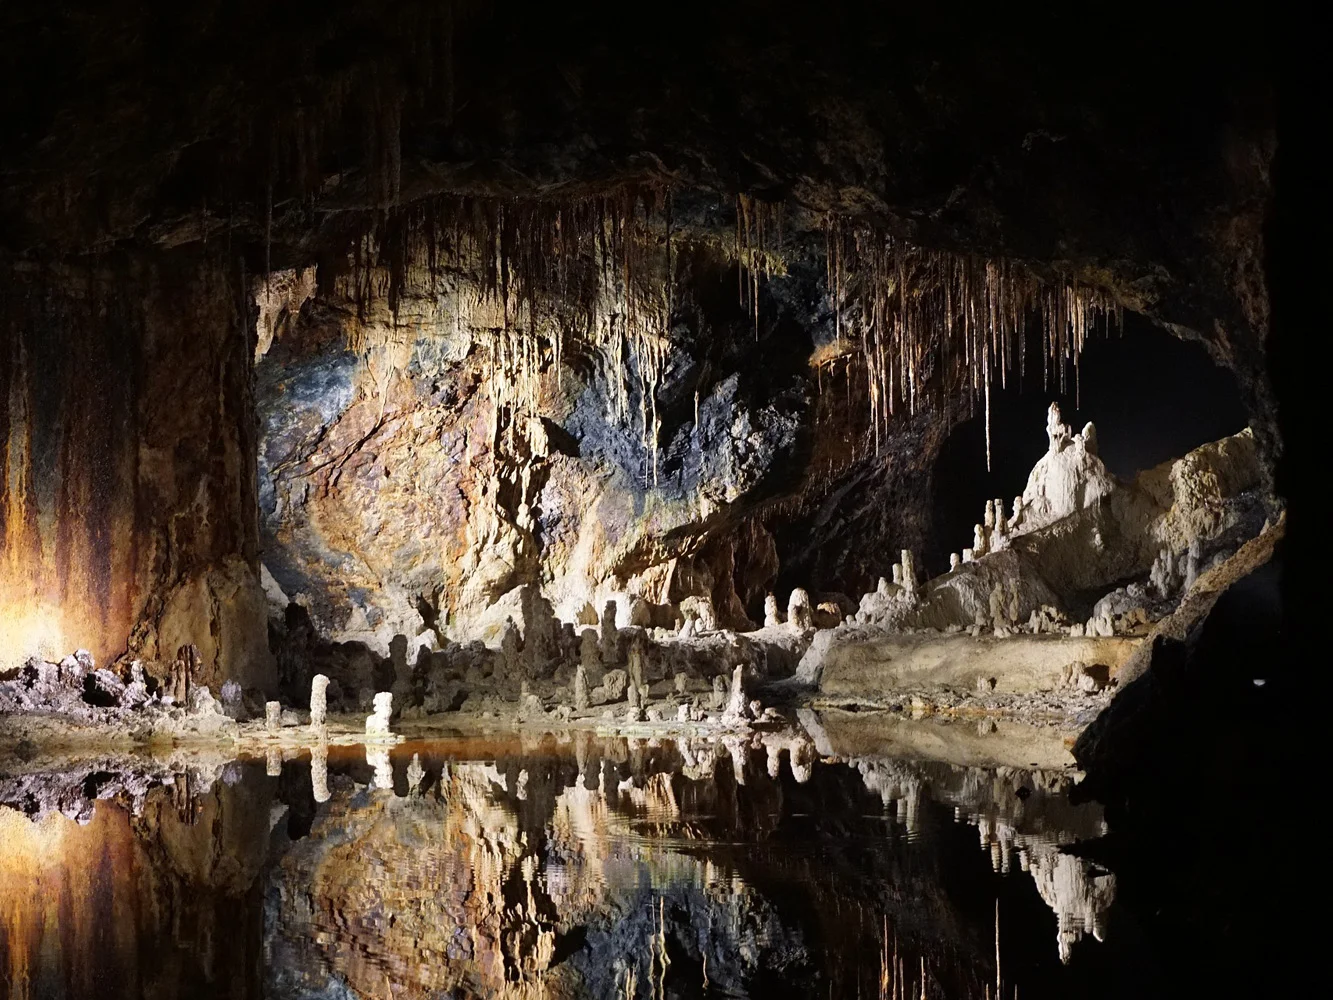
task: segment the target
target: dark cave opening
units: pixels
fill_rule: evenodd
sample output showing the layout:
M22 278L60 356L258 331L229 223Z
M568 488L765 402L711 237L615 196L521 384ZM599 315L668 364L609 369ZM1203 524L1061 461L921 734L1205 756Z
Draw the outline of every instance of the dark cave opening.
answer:
M1064 421L1077 430L1090 421L1097 427L1098 452L1110 472L1122 480L1182 456L1201 445L1238 432L1249 422L1234 375L1212 362L1202 344L1171 336L1138 314L1125 312L1122 329L1091 338L1084 349L1076 385L1072 365L1063 393L1053 374L1050 386L1043 386L1039 344L1030 343L1026 374L1006 389L993 389L990 404L991 469L986 466L985 415L981 410L953 430L944 443L933 470L932 497L933 521L926 555L928 572L936 572L948 566L949 553L960 551L969 541L988 499L1002 498L1007 505L1022 492L1032 467L1046 450L1045 423L1049 403L1059 403Z

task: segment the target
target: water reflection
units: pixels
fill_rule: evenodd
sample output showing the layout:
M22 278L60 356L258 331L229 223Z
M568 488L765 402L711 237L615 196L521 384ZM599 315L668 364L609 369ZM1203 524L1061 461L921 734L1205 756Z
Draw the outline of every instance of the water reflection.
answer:
M280 752L254 761L88 762L0 779L0 962L7 997L357 997L523 996L876 995L886 927L913 970L923 959L931 995L978 996L995 983L993 901L1017 899L1003 936L1017 945L1039 939L1050 963L1068 957L1080 935L1102 935L1114 880L1059 847L1103 833L1099 808L1071 805L1063 772L967 767L869 757L821 759L804 740L673 742L599 738L583 733L566 738L431 741L376 748L319 747L284 760Z

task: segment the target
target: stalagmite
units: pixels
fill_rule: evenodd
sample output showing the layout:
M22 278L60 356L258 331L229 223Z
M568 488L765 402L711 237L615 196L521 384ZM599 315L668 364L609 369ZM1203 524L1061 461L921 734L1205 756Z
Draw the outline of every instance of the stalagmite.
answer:
M1182 585L1183 592L1187 594L1193 587L1198 577L1202 555L1202 544L1199 538L1194 538L1190 542L1187 550Z
M365 730L366 736L382 736L390 734L390 719L392 712L393 697L391 692L380 692L375 694L373 701L373 713L366 718Z
M901 565L902 585L908 596L915 596L918 582L914 563L914 556L910 550L904 549L901 552Z
M974 527L973 545L972 550L974 559L978 559L984 556L988 553L988 548L985 530L981 524L976 524Z
M595 674L601 671L601 656L597 632L592 628L586 628L581 632L579 651L579 665L589 674Z
M625 716L625 722L640 722L644 720L644 715L641 696L641 689L631 682L626 689L628 700Z
M802 588L795 588L791 594L788 606L788 624L797 631L807 631L813 627L813 614L808 593Z
M743 679L744 665L737 665L733 671L729 696L722 718L723 723L732 724L746 721L748 713L748 700L745 693Z
M310 705L310 727L317 729L326 725L327 715L327 689L330 680L325 674L315 674L311 682Z
M508 617L505 622L501 637L501 652L502 674L505 680L511 681L522 680L522 672L520 662L521 645L519 632L512 617Z
M959 553L955 552L950 554L950 571L957 570L962 563L962 560Z
M961 556L961 560L964 564L973 562L975 557L975 552L973 548L963 548Z
M265 705L265 713L266 729L268 733L273 734L278 733L281 728L281 704L277 701L268 701Z
M689 678L687 674L683 672L679 672L674 675L673 683L675 692L679 696L685 696L688 690Z
M619 663L619 651L618 632L616 623L617 605L615 599L605 601L601 621L601 648L603 664L609 667Z
M715 675L712 680L712 688L710 706L714 711L721 711L726 704L728 693L726 682L721 675Z
M996 513L994 500L987 500L985 506L983 524L988 534L996 525Z
M765 612L764 623L764 627L774 627L781 624L781 619L777 600L773 592L766 595L764 607Z
M629 686L636 689L644 687L644 655L643 642L641 637L636 636L630 647L628 658L627 675Z
M891 568L892 581L894 585L901 586L903 582L902 564L898 563L894 563Z
M576 667L573 680L572 701L575 711L585 711L589 706L589 700L586 669L581 664Z

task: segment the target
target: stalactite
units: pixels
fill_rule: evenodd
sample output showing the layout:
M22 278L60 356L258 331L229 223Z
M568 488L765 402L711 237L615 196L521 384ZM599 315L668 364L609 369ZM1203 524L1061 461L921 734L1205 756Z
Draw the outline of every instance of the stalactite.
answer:
M997 378L1003 388L1016 361L1023 372L1028 317L1036 315L1040 324L1046 378L1057 376L1063 392L1070 363L1077 374L1082 349L1100 314L1104 329L1119 321L1119 306L1109 293L1069 278L1047 281L1021 262L1007 259L986 259L917 247L872 228L849 226L834 216L825 225L829 280L835 311L836 336L840 339L850 319L859 332L862 362L866 370L872 443L877 451L899 406L915 414L928 385L943 396L961 385L974 403L979 398L985 413L988 469L990 465L990 400L992 384Z

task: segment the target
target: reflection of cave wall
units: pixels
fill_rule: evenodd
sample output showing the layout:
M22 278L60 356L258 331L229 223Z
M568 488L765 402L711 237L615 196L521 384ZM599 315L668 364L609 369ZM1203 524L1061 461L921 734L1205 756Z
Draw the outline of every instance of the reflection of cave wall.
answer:
M1098 453L1111 472L1124 480L1161 463L1183 456L1197 446L1237 433L1249 423L1233 374L1213 363L1199 343L1170 337L1134 313L1126 313L1123 332L1090 339L1083 355L1076 386L1073 366L1065 368L1068 380L1063 393L1055 376L1044 386L1041 368L1031 363L1023 379L991 395L991 469L987 471L984 417L980 413L957 426L942 444L933 472L927 568L933 573L947 568L949 553L967 546L988 499L1003 498L1007 504L1024 489L1029 471L1046 449L1045 423L1048 404L1058 401L1065 421L1078 430L1089 420L1097 427Z
M10 1000L33 1000L69 996L132 1000L143 998L249 997L258 995L258 971L262 953L259 898L254 885L267 842L270 796L253 784L235 787L221 783L191 798L184 774L177 776L179 796L169 788L155 788L135 816L116 803L101 802L82 826L54 813L36 821L0 806L0 986Z
M237 313L237 291L216 261L111 259L91 266L24 267L8 278L0 300L0 669L19 663L30 654L60 656L84 646L102 662L126 653L150 661L170 660L185 642L199 645L207 670L201 681L215 685L226 675L260 687L268 680L263 607L254 566L257 553L247 335Z

